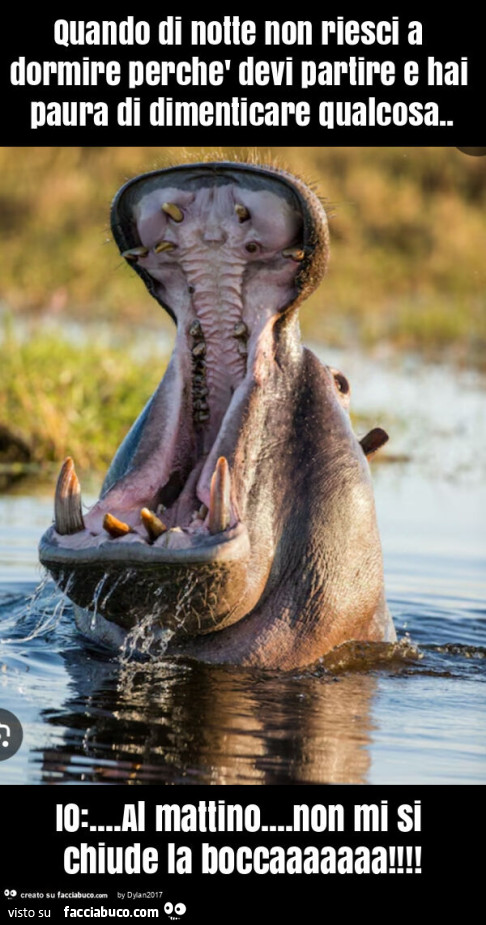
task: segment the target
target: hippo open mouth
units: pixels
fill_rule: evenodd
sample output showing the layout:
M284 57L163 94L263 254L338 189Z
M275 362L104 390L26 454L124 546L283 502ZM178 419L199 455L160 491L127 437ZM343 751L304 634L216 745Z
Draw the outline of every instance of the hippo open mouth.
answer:
M345 624L346 638L382 638L389 619L383 597L382 566L365 455L351 429L346 411L350 389L344 376L321 365L300 343L296 307L321 279L327 263L328 239L326 215L318 197L296 178L276 169L221 162L174 167L147 174L128 182L118 193L112 207L112 232L121 251L177 325L176 344L164 379L117 453L106 477L100 500L83 516L79 485L71 459L65 461L56 488L55 522L41 540L40 558L76 605L126 630L148 617L153 625L173 630L172 649L212 660L273 665L303 664L340 642ZM351 547L353 571L361 576L358 593L348 588Z

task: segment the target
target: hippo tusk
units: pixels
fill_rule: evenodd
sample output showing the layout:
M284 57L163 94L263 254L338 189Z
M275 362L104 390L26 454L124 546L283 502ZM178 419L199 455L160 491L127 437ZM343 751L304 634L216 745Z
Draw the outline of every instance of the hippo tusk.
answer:
M71 457L67 457L62 466L57 482L55 494L55 528L58 534L63 535L73 534L85 529L81 506L81 497L80 484L75 471L74 463Z
M209 530L211 534L216 534L226 530L230 522L230 501L231 479L230 473L227 461L225 457L220 457L217 462L216 467L211 480L210 491L209 520Z

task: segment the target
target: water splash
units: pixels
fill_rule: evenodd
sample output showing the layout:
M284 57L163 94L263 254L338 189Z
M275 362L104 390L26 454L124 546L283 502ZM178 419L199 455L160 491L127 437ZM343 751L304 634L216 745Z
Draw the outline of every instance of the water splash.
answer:
M389 643L353 641L344 643L320 658L311 669L313 675L338 675L349 672L368 672L385 668L398 669L405 667L415 666L425 657L418 647L407 634L397 642Z
M138 620L126 636L120 650L120 660L125 663L131 659L138 658L160 659L165 653L170 641L177 629L182 629L189 614L188 605L198 585L198 580L196 576L189 574L183 586L173 609L169 610L169 606L163 599L164 589L163 585L155 590L152 610L142 620Z
M110 577L108 573L105 573L97 584L94 591L92 604L93 610L90 622L90 629L93 633L96 628L98 612L98 605L100 601L100 598L107 580ZM113 587L107 595L106 594L105 602L112 592Z
M486 647L454 643L430 644L417 644L407 633L395 643L385 643L350 641L337 647L322 657L312 666L303 672L299 672L299 677L310 674L314 677L328 678L332 679L348 673L374 672L421 677L425 676L441 678L480 677L483 666L477 664L486 658Z
M9 628L12 635L0 638L0 643L7 644L14 644L29 642L38 637L46 635L57 627L62 618L66 606L70 604L68 596L72 581L72 576L67 578L64 593L53 583L47 570L43 570L42 578L34 591L22 604L22 609L20 614L14 610ZM24 626L27 630L23 636L21 630ZM60 577L64 584L64 574ZM28 627L35 620L33 627Z
M185 584L177 601L173 615L173 618L181 629L184 625L183 611L188 609L186 606L188 601L194 594L198 585L198 579L194 573L188 573ZM200 627L199 615L198 617L198 626Z
M457 643L444 643L446 644L428 645L423 645L424 650L441 654L455 656L460 656L466 659L486 659L486 647Z
M145 658L152 659L158 658L164 654L174 631L169 629L163 629L154 624L154 614L148 614L145 618L136 624L132 628L126 635L120 650L120 659L122 663L135 659Z

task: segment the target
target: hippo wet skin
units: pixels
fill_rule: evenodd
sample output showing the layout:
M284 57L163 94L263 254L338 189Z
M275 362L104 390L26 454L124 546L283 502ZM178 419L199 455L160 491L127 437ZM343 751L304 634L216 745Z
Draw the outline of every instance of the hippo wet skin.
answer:
M79 484L71 458L64 462L56 489L55 522L40 541L40 559L75 605L78 625L86 635L118 647L130 630L163 639L166 653L215 662L288 669L309 664L347 639L382 641L396 638L384 598L382 558L367 458L387 437L376 428L360 443L352 431L348 414L349 386L343 374L323 365L300 342L297 308L322 279L329 255L326 213L318 197L299 179L273 167L221 162L179 166L148 173L130 181L118 192L112 207L112 231L122 254L178 326L174 350L162 382L116 454L97 503L83 515Z

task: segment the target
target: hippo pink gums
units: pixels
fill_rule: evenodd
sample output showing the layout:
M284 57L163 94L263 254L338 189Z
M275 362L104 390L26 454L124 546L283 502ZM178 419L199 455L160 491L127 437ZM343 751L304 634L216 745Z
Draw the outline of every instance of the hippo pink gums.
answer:
M281 170L246 164L220 162L178 166L145 174L127 183L118 193L112 207L112 229L120 251L176 323L178 336L164 379L117 452L105 480L99 501L83 515L79 485L71 458L64 462L56 489L55 522L40 541L40 559L75 605L77 624L87 636L119 646L127 632L140 625L163 637L167 654L190 656L206 661L289 669L310 663L340 643L352 639L378 641L396 638L384 597L382 560L367 456L387 439L377 428L360 443L352 432L348 414L349 386L343 374L323 365L300 342L297 307L322 279L328 259L327 217L319 199L302 181Z

